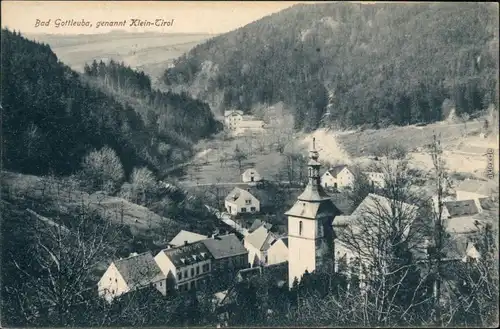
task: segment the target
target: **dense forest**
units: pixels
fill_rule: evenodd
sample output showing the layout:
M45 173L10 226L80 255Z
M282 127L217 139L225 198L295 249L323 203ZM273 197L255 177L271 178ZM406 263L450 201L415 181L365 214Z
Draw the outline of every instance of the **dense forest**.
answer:
M416 3L401 5L382 3L372 4L332 3L297 5L200 44L175 62L175 66L164 73L163 82L171 88L184 88L200 99L208 101L220 111L230 108L239 108L248 112L257 104L271 104L283 100L294 112L296 128L312 129L320 125L346 127L367 124L377 128L390 124L402 125L443 119L443 103L454 105L458 114L466 113L470 115L478 112L492 104L498 105L498 85L496 73L498 69L498 14L494 4L484 3Z
M134 103L134 108L138 111L150 130L162 136L169 136L180 137L189 143L208 136L220 128L214 119L208 104L192 98L186 93L177 94L169 92L165 93L151 88L151 78L142 72L138 72L123 64L111 60L107 63L94 61L91 65L85 65L84 70L86 76L101 79L104 86L121 95L125 94L133 97L139 101Z
M156 94L151 91L149 78L140 73L132 73L123 67L117 72L125 72L126 81L136 81L136 88L142 88L138 95L150 95L158 116L167 106L169 110L164 117L170 127L177 127L165 134L149 129L152 122L146 122L141 116L141 112L135 108L134 98L130 96L130 102L121 102L88 79L84 79L58 60L48 45L37 43L24 38L18 32L2 29L2 89L3 165L5 169L26 173L41 175L49 173L68 174L80 169L82 158L92 150L108 146L116 151L128 176L133 167L146 166L158 171L165 165L181 161L191 154L190 143L215 131L216 126L207 105L191 99L186 95ZM140 77L135 80L128 77ZM119 73L118 78L124 77Z

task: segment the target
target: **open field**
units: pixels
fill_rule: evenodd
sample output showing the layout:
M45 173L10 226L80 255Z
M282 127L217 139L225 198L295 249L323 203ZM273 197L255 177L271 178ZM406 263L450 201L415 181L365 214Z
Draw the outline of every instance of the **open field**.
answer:
M462 172L483 178L487 163L486 152L492 148L494 152L494 166L498 173L498 142L495 136L490 136L485 139L479 137L482 120L468 121L466 131L463 123L458 124L436 123L421 127L413 126L398 127L376 130L337 132L321 129L309 134L296 133L285 148L285 153L291 151L305 156L312 143L312 138L316 137L316 147L320 153L320 160L328 165L343 164L359 164L366 165L374 161L369 158L380 144L397 142L407 149L411 158L410 165L425 171L432 170L432 160L425 150L426 145L431 143L433 134L440 135L448 168L452 172ZM200 155L193 163L194 165L187 167L187 172L181 180L187 185L204 185L242 182L237 162L233 158L236 145L248 156L242 163L242 171L254 166L265 179L274 180L286 180L286 156L273 149L271 141L273 132L269 130L259 134L241 136L225 139L220 136L200 142L196 147Z
M91 63L94 59L106 61L110 59L121 62L143 71L152 77L153 81L159 77L172 61L198 44L213 36L208 34L177 34L113 32L104 34L86 35L66 35L32 34L25 35L30 39L49 44L60 60L76 71L83 72L84 63Z

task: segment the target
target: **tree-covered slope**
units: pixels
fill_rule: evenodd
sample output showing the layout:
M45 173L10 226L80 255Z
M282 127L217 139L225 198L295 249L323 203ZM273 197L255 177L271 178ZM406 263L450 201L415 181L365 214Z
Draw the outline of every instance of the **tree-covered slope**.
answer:
M58 174L69 174L79 169L83 157L90 151L107 145L116 151L128 174L133 167L146 165L157 170L176 161L180 161L190 153L190 143L215 131L214 120L207 105L184 96L170 95L170 103L174 102L173 113L167 118L180 117L172 126L180 127L185 123L188 128L179 137L179 129L173 130L168 134L159 134L157 130L150 130L132 101L128 102L118 101L111 95L82 77L59 61L48 45L36 43L6 29L2 29L2 65L1 84L3 165L5 169L39 175L51 172ZM206 126L193 128L190 122L196 122L199 117ZM193 101L198 107L193 111L186 111L190 116L184 115L185 108L192 107ZM151 92L149 84L144 86L144 93ZM142 75L140 81L147 81L147 77ZM162 109L158 107L157 112L161 113ZM191 131L196 133L190 136Z
M373 4L332 3L297 5L210 40L192 49L189 53L175 61L176 65L165 72L163 81L171 88L185 88L198 98L212 102L221 111L235 106L247 111L257 104L284 101L294 112L297 128L313 128L321 123L345 126L371 124L377 127L390 123L399 124L438 120L442 118L442 103L447 98L454 101L458 113L473 113L486 107L491 103L498 104L498 85L496 78L498 67L498 6L490 3L441 3Z

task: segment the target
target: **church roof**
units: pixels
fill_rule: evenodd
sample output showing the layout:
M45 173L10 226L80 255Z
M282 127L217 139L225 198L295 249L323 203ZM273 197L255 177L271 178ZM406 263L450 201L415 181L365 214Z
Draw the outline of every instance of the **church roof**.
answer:
M320 202L313 202L303 201L299 199L285 215L290 216L306 218L310 219L314 219L322 217L332 217L341 214L341 212L329 198L328 198Z
M327 194L319 184L308 184L305 188L301 195L299 195L298 200L305 201L319 202L328 200L331 202L330 196Z

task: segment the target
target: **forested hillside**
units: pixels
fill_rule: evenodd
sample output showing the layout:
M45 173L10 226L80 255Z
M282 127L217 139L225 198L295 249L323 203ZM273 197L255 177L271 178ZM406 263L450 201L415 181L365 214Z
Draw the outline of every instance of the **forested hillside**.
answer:
M179 139L179 143L183 140L189 143L208 136L219 128L207 103L191 98L187 93L176 94L169 92L165 93L151 89L151 78L142 72L138 72L121 63L117 63L112 60L107 63L94 61L91 65L85 65L84 70L86 76L100 79L108 89L119 95L126 95L134 97L137 101L133 105L146 123L148 130L157 134L161 137L167 137Z
M135 106L133 97L127 102L119 101L81 76L59 61L48 45L36 43L23 37L18 33L2 29L2 87L3 165L5 169L32 174L43 175L51 172L57 174L68 174L79 170L83 157L92 150L108 146L116 151L127 174L135 167L146 166L157 170L176 161L181 161L191 153L190 144L198 138L205 137L215 130L214 120L207 106L186 96L167 95L167 104L172 106L166 120L177 119L168 125L176 128L167 135L148 129L148 122L144 122ZM151 93L148 76L138 74L143 95ZM191 122L199 123L199 116L206 126L192 127ZM154 103L153 107L159 114L165 108ZM181 132L180 126L188 128Z
M257 103L271 104L283 100L294 112L296 128L312 129L321 124L345 127L367 124L379 127L389 124L404 124L435 121L443 118L443 103L445 99L456 107L457 113L475 113L493 103L498 105L498 83L496 79L498 68L498 6L488 3L418 3L396 4L380 3L374 4L332 3L298 5L264 18L234 31L214 38L194 48L186 55L176 60L176 65L165 72L163 82L171 88L186 89L200 99L208 101L220 111L234 106L249 112Z

